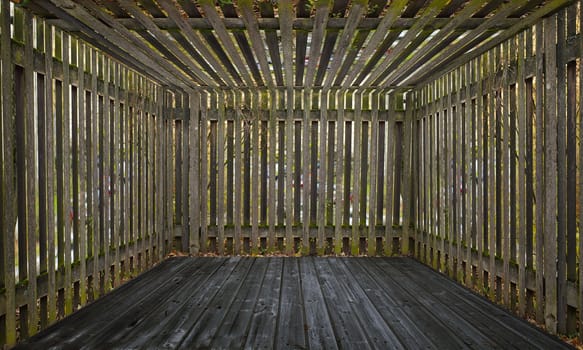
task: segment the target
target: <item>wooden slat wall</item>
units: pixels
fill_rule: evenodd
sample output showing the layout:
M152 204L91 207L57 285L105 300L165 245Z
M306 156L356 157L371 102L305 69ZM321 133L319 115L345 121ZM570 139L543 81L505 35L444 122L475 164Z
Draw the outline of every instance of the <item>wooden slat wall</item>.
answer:
M159 186L168 180L157 169L156 159L166 159L156 138L163 130L164 110L157 108L160 98L155 83L127 69L88 45L7 2L2 2L0 17L2 80L1 101L2 115L0 144L2 148L1 195L2 266L0 298L0 343L10 345L35 333L118 285L133 273L146 269L168 252L168 247L160 247L161 226L157 225L161 204ZM10 23L15 24L10 36Z
M420 239L413 253L423 261L521 315L531 317L544 324L551 333L573 335L582 331L577 319L580 308L580 275L576 272L581 260L579 233L581 218L581 177L583 173L580 142L581 64L581 34L575 23L580 17L577 5L573 5L545 19L480 56L412 92L419 136L413 150L423 161L419 162L414 188L421 189L414 199L420 217L412 221ZM446 266L435 262L435 255L445 257Z
M394 95L376 93L345 94L337 97L341 101L358 97L361 101L339 109L329 106L325 112L314 112L326 103L335 102L337 91L325 92L315 91L311 95L281 89L258 92L241 91L231 96L229 92L215 92L208 110L201 114L197 132L192 123L196 123L191 104L189 146L183 139L183 158L198 159L197 145L200 141L200 196L189 196L190 220L183 213L182 226L190 221L190 235L201 229L200 248L191 245L189 253L205 252L222 254L311 253L327 254L343 251L347 241L350 254L375 255L382 252L394 253L394 239L399 239L401 210L393 215L396 204L402 200L400 190L391 187L402 182L392 177L405 175L393 168L402 160L402 107L380 105L378 101L397 100ZM309 109L282 111L281 106L294 106L294 100ZM345 135L346 123L362 131ZM353 213L360 213L356 206L359 202L367 211L352 218ZM388 217L397 230L384 230ZM174 239L179 239L185 230L174 230ZM345 178L346 170L360 175ZM382 168L376 167L382 154ZM366 189L357 193L354 186ZM366 142L359 148L346 146L361 144ZM380 190L382 201L376 200ZM354 163L360 157L360 167Z

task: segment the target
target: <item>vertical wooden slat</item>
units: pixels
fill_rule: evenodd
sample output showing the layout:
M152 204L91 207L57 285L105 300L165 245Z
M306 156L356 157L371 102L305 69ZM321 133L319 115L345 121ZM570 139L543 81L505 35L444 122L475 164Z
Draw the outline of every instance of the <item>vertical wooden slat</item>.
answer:
M99 133L98 126L98 106L97 83L97 51L92 49L91 66L91 72L92 76L91 83L92 110L91 121L91 154L90 158L92 183L93 187L92 192L92 208L91 212L92 232L93 247L92 248L93 261L92 282L91 286L93 293L93 300L99 296L99 230L100 232L99 208L98 204L99 200L99 173L97 168L98 156L98 137Z
M200 247L200 228L201 224L200 201L200 148L200 116L199 112L200 98L199 94L191 92L189 98L190 106L190 125L189 132L190 136L189 153L190 158L189 167L189 182L190 198L189 215L190 219L189 242L189 248L188 252L192 255L198 254Z
M235 186L238 190L235 191L234 206L234 223L235 227L234 248L234 254L240 253L242 236L241 235L241 180L242 158L241 160L242 134L241 126L244 121L241 109L242 97L240 92L235 92L235 105L236 115L234 129L235 137L234 141L235 145L235 168L234 172L235 182Z
M465 74L464 78L465 84L465 115L464 119L465 123L465 140L463 140L465 156L464 165L464 188L465 209L464 213L465 217L464 231L465 243L466 247L465 254L465 285L469 287L471 282L472 262L471 248L472 249L473 222L472 218L474 213L473 212L472 203L474 164L472 157L475 147L473 138L475 127L472 121L471 71L471 62L465 64ZM463 247L462 241L459 248Z
M579 338L583 340L583 313L583 257L583 240L579 239L579 257L578 266L579 270L578 277L579 282L578 287L578 303L579 315L578 319L579 323ZM583 184L583 152L581 151L583 146L583 139L580 137L579 148L579 172L578 176L579 182L579 190L578 192L579 196L577 204L581 207L583 207L583 186L580 185ZM579 80L579 106L583 106L583 52L580 52L579 63L579 76L577 77ZM583 135L583 123L580 122L578 127L579 135ZM579 219L579 233L583 232L583 220ZM583 47L583 35L579 35L579 41L580 47ZM580 6L579 19L583 18L583 6Z
M545 173L544 185L546 189L544 214L545 222L544 238L545 306L544 313L546 330L553 334L557 333L557 281L556 277L557 269L556 263L557 255L557 184L557 145L554 141L557 137L558 120L557 115L557 88L556 84L557 54L555 48L556 42L557 14L544 19L545 84L544 125L545 150L544 154L545 164Z
M190 150L189 146L190 140L190 134L189 130L191 126L190 113L190 103L188 94L182 94L184 112L183 113L182 128L180 131L182 134L182 188L183 198L181 211L182 215L181 222L181 238L182 242L181 249L185 253L189 251L189 244L190 226L189 220L190 190L189 192L190 184L190 172L189 174L190 166L190 156L189 158ZM152 143L148 143L149 146Z
M566 228L567 232L566 243L567 244L566 251L567 258L566 263L566 275L567 281L576 285L577 279L576 263L577 259L577 208L576 204L577 198L577 163L576 159L577 147L577 122L576 118L577 106L577 74L576 76L577 64L575 59L567 63L567 99L566 104L567 126L566 124L567 136L566 154L567 178L566 190L567 204L566 213L567 217ZM567 309L565 334L572 334L576 333L577 327L576 307L566 306ZM577 5L574 5L567 9L567 36L570 37L576 34L577 16Z
M404 136L403 140L404 144L403 179L403 191L402 195L403 199L403 232L401 248L403 254L410 254L409 240L411 221L410 223L412 198L411 193L411 166L412 144L412 136L413 114L412 108L413 102L409 92L407 95L407 108L405 112L405 120L403 124L404 131L403 129Z
M18 94L24 94L24 115L20 117L26 117L26 178L27 225L26 229L27 251L27 256L28 260L26 265L20 265L20 269L25 269L28 264L28 317L28 336L34 335L37 331L37 324L38 316L36 303L37 295L37 285L36 281L38 273L36 265L36 249L38 222L37 218L36 201L37 197L36 176L37 176L35 163L36 157L35 132L34 96L33 45L33 21L32 14L26 10L24 19L25 43L24 68L24 91L14 91Z
M359 210L358 217L361 227L367 227L367 209L368 205L367 201L368 193L369 148L369 132L370 120L362 121L361 131L361 135L358 136L361 147L361 164L360 191ZM367 91L363 96L363 101L364 109L370 111L369 100L369 95Z
M369 199L368 246L367 254L371 256L376 254L376 233L377 193L376 189L377 187L378 145L379 123L379 97L378 92L374 92L371 96L372 100L371 107L371 126L370 161L370 194Z
M71 170L71 133L70 126L71 114L70 105L71 99L70 80L69 63L70 55L69 44L70 42L68 34L63 33L62 43L63 47L63 52L62 56L63 64L63 128L64 137L63 148L64 160L63 164L64 184L64 191L63 195L65 201L64 205L65 211L65 257L64 261L65 275L65 314L70 314L73 310L71 286L72 286L71 259L71 220L73 213L70 188Z
M147 138L146 145L148 154L146 167L147 169L147 193L146 197L147 203L146 209L147 217L146 221L148 238L147 245L148 252L147 269L157 260L156 251L154 218L155 212L155 189L154 185L155 169L155 151L154 147L155 143L155 120L156 108L154 99L155 97L155 86L150 82L148 82L147 93L148 100L147 113L145 124L147 129ZM185 187L183 192L186 199L183 203L183 217L188 218L188 176L183 181ZM188 143L185 149L186 157L188 156ZM113 235L114 239L117 235L114 231ZM116 262L116 269L120 265ZM118 201L117 197L115 202L117 206ZM117 180L117 175L112 177ZM117 117L117 112L113 114ZM188 168L183 174L188 172ZM188 139L187 135L183 138ZM188 164L188 158L185 162ZM188 115L184 118L188 119ZM188 236L188 230L186 235Z
M294 121L294 143L295 147L294 152L294 169L293 173L294 181L294 225L299 225L301 222L301 197L302 185L301 187L302 175L302 125L301 121ZM296 99L296 103L301 103L300 98Z
M86 258L87 260L87 234L88 222L87 218L88 202L88 193L91 189L87 187L88 182L87 161L88 156L87 147L87 143L89 139L87 136L87 119L90 114L90 101L86 99L85 83L86 51L85 44L79 41L78 54L78 140L79 153L78 157L79 181L79 223L79 300L81 305L85 305L87 301L86 283L87 269Z
M451 277L454 271L453 256L453 244L458 231L456 216L457 212L456 204L458 187L457 184L455 156L456 155L455 142L455 135L458 130L456 123L456 113L452 94L453 96L455 82L454 77L455 72L450 72L447 76L444 93L447 93L445 110L447 114L447 126L443 127L446 134L445 141L447 144L446 158L445 166L448 173L449 184L452 189L449 194L448 209L448 225L449 229L446 233L448 238L448 243L447 272Z
M268 146L268 122L262 119L259 124L260 130L260 138L259 142L260 146L260 163L257 165L260 166L260 211L259 220L262 227L267 227L267 215L268 209L267 205L268 197L268 187L267 189L268 175L267 164L268 154L267 150ZM261 105L259 111L261 117L265 110L266 99L262 93L261 100Z
M230 120L227 121L226 150L227 148L226 165L227 169L226 176L227 180L226 187L227 200L226 205L226 225L233 225L233 220L234 178L234 121ZM226 92L227 105L230 107L234 106L233 96L233 92Z
M566 155L566 69L560 53L565 50L565 23L566 11L563 9L557 13L557 31L556 38L557 42L556 63L550 62L550 64L556 65L555 77L551 75L552 93L556 94L557 142L557 197L557 238L556 242L557 248L557 315L557 333L565 334L566 330L567 301L566 296L566 231L567 211L566 192L567 188ZM546 81L547 89L549 83Z
M333 227L334 219L333 215L334 211L334 186L335 164L336 160L335 155L335 149L336 137L335 130L336 122L332 121L326 121L327 127L327 137L326 154L327 170L326 174L327 178L326 183L326 202L325 207L326 217L325 222L326 226ZM330 105L335 106L335 101L333 101L331 97L335 97L335 92L331 91L330 94Z
M286 163L285 170L286 180L285 205L286 245L286 253L293 253L294 245L292 233L293 218L292 213L293 209L292 194L293 182L292 169L294 156L293 153L293 127L294 123L293 118L293 90L290 88L286 88L286 131L285 135L286 141ZM291 71L291 65L288 70L286 68L286 78L290 85L292 80Z
M495 258L496 256L496 242L495 238L497 229L496 224L496 210L497 206L496 203L497 199L495 187L496 185L495 166L496 146L496 121L494 108L495 104L495 94L491 87L494 85L494 58L493 53L491 50L488 55L488 69L490 90L488 96L488 124L489 128L488 149L488 178L489 182L488 187L488 196L489 226L489 230L488 234L489 238L489 266L488 270L489 284L489 298L493 299L495 290L496 270Z
M207 158L208 152L207 137L208 133L207 100L207 93L201 93L200 98L200 139L201 145L200 162L201 166L200 171L201 190L200 195L201 228L200 249L203 254L207 251L208 235L208 221L207 211L208 205L208 162Z
M502 278L502 299L505 306L510 307L510 251L511 237L510 223L513 219L511 216L511 207L516 203L511 203L510 191L511 165L510 145L511 129L510 119L512 118L510 110L510 84L508 74L506 67L510 60L509 49L509 42L503 43L504 55L502 59L503 68L502 87L501 114L502 120L499 124L502 132L499 136L503 139L500 141L502 145L500 162L501 168L500 178L502 183L501 186L501 193L502 197L500 202L502 213L501 223L502 227L500 234L502 243L503 275Z
M526 263L526 215L529 205L527 201L526 188L527 179L526 164L527 140L528 136L526 130L527 117L525 107L526 103L525 90L524 63L524 34L519 34L518 38L517 63L517 91L518 95L517 104L518 134L519 138L518 145L518 178L517 182L519 194L519 208L520 212L516 229L518 236L518 246L519 250L517 259L518 267L518 311L520 315L525 315L526 305L525 291L526 285L525 267Z
M544 298L544 274L541 272L544 271L544 232L541 228L545 227L546 212L545 208L546 204L546 187L544 181L544 172L545 170L543 161L545 153L544 149L545 125L545 117L543 113L544 108L543 104L544 90L543 78L544 66L543 54L540 54L536 56L536 95L535 99L536 113L536 196L536 210L539 214L536 221L536 268L537 272L536 277L536 319L538 323L543 323L545 315L544 311L545 307ZM542 53L544 49L543 27L543 23L536 24L536 52Z
M39 217L38 221L39 237L39 274L43 274L48 272L47 267L47 218L46 205L47 201L46 184L47 161L46 154L46 132L45 134L47 118L49 122L53 120L45 116L45 76L39 73L37 75L36 98L37 109L38 145L38 167L39 205ZM48 318L47 299L44 295L39 301L40 311L40 329L45 329L48 325ZM37 27L37 47L41 47L44 36L43 23ZM2 220L0 217L0 230L2 230ZM1 331L0 338L5 331ZM2 195L0 192L0 199Z
M252 113L252 122L251 126L252 130L252 167L251 202L251 221L252 231L250 243L252 249L252 253L255 254L258 252L259 242L259 207L260 203L259 174L259 131L261 124L261 120L259 110L259 94L256 92L252 92L252 103L251 107ZM291 178L291 166L288 166L288 178ZM289 207L286 214L291 217L291 207ZM291 221L287 223L291 225ZM292 128L290 124L290 131Z
M269 175L268 204L269 207L268 212L269 231L268 238L268 248L272 253L275 249L276 243L275 232L275 228L277 224L276 219L276 169L277 156L276 148L277 140L276 140L278 120L277 120L275 104L275 91L273 90L265 93L269 99L269 122L268 120L269 136L268 146L269 152L269 167L268 171ZM271 76L263 78L271 85Z
M303 212L302 223L302 248L304 253L309 252L309 235L311 215L311 198L310 185L312 180L310 174L310 153L309 142L311 123L310 117L311 105L310 101L311 99L312 90L308 89L305 89L303 99L303 121L302 119L303 129L302 152L303 156L302 160L303 192L303 199L302 208ZM311 71L310 64L306 76L306 80L310 79ZM313 47L310 51L314 51ZM317 40L319 38L313 38Z
M343 179L344 160L343 156L344 146L344 128L345 124L344 117L344 91L336 91L337 101L336 105L337 109L336 134L336 151L335 155L336 161L335 173L336 179L335 185L336 187L334 201L335 202L334 215L335 236L334 243L334 252L337 256L341 253L342 245L343 208L344 206Z
M475 78L477 87L476 91L475 108L473 108L473 119L476 131L476 145L475 147L476 155L473 161L476 166L476 172L475 170L477 188L476 195L476 237L478 260L476 263L477 269L477 277L476 286L483 287L483 261L485 248L484 241L486 232L485 227L486 221L484 220L486 211L484 210L485 198L486 173L485 169L487 162L484 161L484 154L485 150L484 143L484 138L486 119L483 113L483 91L482 68L482 57L478 56L475 62Z
M225 218L225 195L224 190L225 168L224 164L225 155L224 157L225 129L225 96L222 92L217 94L218 100L218 110L219 114L217 133L217 164L218 168L217 175L217 200L218 206L217 219L218 235L217 239L218 251L219 255L224 255L224 244L225 240L224 233L225 226L224 222ZM258 149L254 149L255 152Z
M319 158L318 180L319 184L318 191L318 208L317 215L318 235L317 240L318 254L321 255L324 253L325 239L325 228L326 224L325 220L326 208L327 169L326 154L327 139L328 115L328 100L329 90L323 90L320 95L320 110L319 133L320 138L319 149Z
M174 138L174 113L172 112L167 118L167 123L166 128L167 136L166 158L167 164L166 168L167 174L167 184L168 188L167 192L168 196L166 199L168 203L167 210L167 236L168 244L167 251L169 252L173 248L174 230L174 210L172 203L174 202L175 196L174 190L175 190L174 176L175 172L174 165L174 159L175 155L174 148L175 143ZM176 96L169 95L172 108L175 106Z
M121 283L121 257L120 253L121 245L121 238L123 226L124 212L122 207L123 199L123 158L124 154L123 149L123 135L122 137L123 124L121 110L122 106L120 94L121 76L121 68L119 63L115 63L114 76L114 111L111 128L113 132L112 139L113 148L112 183L112 193L114 200L114 207L112 211L112 220L114 220L112 239L113 239L114 257L114 264L113 287L118 287ZM151 142L153 148L154 142Z
M390 94L388 97L388 105L387 138L386 167L386 175L387 179L386 181L385 206L386 210L385 215L386 219L385 224L384 251L384 255L392 255L391 247L393 236L393 212L394 194L393 190L394 182L394 167L393 154L396 146L395 141L396 137L395 126L395 110L394 95Z
M354 142L354 160L353 173L354 180L352 198L353 203L352 212L352 236L351 253L354 257L359 254L360 228L360 222L359 218L360 208L360 202L361 156L361 149L362 145L359 139L361 135L362 123L362 92L358 91L355 95L354 122L354 135L356 142Z
M155 209L156 215L155 222L155 229L157 240L158 259L161 260L164 254L164 240L163 205L164 201L163 198L164 194L163 181L164 156L163 149L163 104L164 95L163 90L160 86L156 91L157 99L156 129L155 162L155 175L156 179L155 184L155 191L156 205ZM125 265L129 267L129 246L126 232L130 228L125 225L124 234L124 241L126 245ZM129 148L127 143L128 137L128 130L124 129L125 138L124 149L124 162L129 163L127 155ZM127 88L124 109L124 126L127 125L128 116L126 112L128 109ZM128 196L124 194L124 209L127 209L129 200ZM129 186L125 180L124 185L125 193L128 193L127 187ZM129 210L124 213L127 218L129 215ZM128 177L127 169L123 176ZM196 253L191 251L192 255ZM191 248L193 243L191 242Z
M14 160L15 128L13 87L14 81L14 70L12 62L11 37L5 33L10 33L11 18L10 13L10 2L4 0L1 4L0 28L2 35L0 39L0 47L1 71L2 77L1 81L2 103L2 135L3 149L2 166L0 171L2 187L0 194L2 201L6 205L2 211L2 216L0 220L0 229L2 229L2 250L3 261L2 279L0 282L5 290L5 302L6 314L4 318L4 324L5 334L0 335L7 345L10 346L16 343L16 324L15 271L14 230L16 218L16 204ZM46 75L47 82L51 81L51 75L49 70ZM47 146L47 159L49 159L51 149ZM50 166L47 172L47 181L51 173ZM45 41L46 46L50 45L52 41ZM45 86L51 86L49 82ZM51 227L49 223L47 230Z

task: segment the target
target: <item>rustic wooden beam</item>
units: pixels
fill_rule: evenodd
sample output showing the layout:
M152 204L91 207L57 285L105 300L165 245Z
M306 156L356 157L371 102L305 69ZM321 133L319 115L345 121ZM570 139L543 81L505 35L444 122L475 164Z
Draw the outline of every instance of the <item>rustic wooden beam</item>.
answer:
M215 32L232 60L234 64L247 86L254 86L255 84L251 78L248 71L247 65L243 63L243 61L233 43L226 28L220 18L213 1L205 1L197 1L203 9L207 18L211 23Z
M368 0L355 1L350 9L350 12L347 18L346 27L343 28L340 41L336 46L334 53L334 59L327 73L323 86L324 90L328 90L331 86L337 74L337 72L345 58L346 51L351 43L355 32L358 25L362 19L364 13L367 8Z
M401 81L401 84L417 84L422 85L435 78L438 74L442 74L462 64L467 61L483 54L526 28L535 24L542 18L551 14L563 7L575 3L575 0L555 0L546 4L534 12L503 31L497 36L470 52L466 52L462 55L453 55L454 51L458 52L457 48L458 44L453 48L449 47L447 52L450 58L441 62L440 68L438 69L439 73L435 69L435 65L427 66L423 70L423 74L416 78L412 76ZM490 21L494 22L494 16L497 20L504 21L504 15L508 15L511 11L500 10L495 15L469 33L478 33L477 28L487 28L490 26L484 24ZM511 7L514 11L517 5L524 2L524 0L519 3L512 2L505 5L504 9ZM469 40L471 37L469 34L465 37ZM503 15L498 15L503 12Z
M387 34L391 35L389 31L391 27L400 15L404 7L407 5L408 1L404 0L398 0L391 3L389 8L370 39L365 49L361 53L360 58L356 61L351 70L348 71L347 77L342 85L343 88L350 87L356 77L361 71L364 66L383 40Z
M263 41L259 30L258 21L253 11L252 4L249 2L240 1L238 5L242 15L242 19L246 28L253 48L261 69L262 74L268 88L273 88L274 85L267 58L267 55Z
M329 16L329 1L320 1L315 4L316 10L314 25L312 33L312 37L309 54L309 58L304 85L302 85L308 88L313 87L314 78L316 70L316 66L320 57L322 48L321 47L325 29Z

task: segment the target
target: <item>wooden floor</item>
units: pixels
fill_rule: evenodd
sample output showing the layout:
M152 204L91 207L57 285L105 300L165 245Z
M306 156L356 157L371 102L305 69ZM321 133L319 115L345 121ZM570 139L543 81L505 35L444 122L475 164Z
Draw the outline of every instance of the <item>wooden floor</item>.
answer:
M534 349L555 349L567 346L468 291L410 258L236 258L172 258L39 334L18 348L45 349L51 347L72 349L85 348L113 349L204 348L223 349L298 348L416 349L426 348L445 349L474 348Z

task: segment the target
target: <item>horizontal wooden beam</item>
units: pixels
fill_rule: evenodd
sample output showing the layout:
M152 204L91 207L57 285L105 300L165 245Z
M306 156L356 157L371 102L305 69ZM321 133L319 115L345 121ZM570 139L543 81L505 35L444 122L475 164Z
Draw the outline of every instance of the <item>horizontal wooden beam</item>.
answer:
M189 18L185 20L193 29L202 30L212 30L213 26L207 18ZM257 18L258 25L260 30L279 30L280 27L278 18ZM293 21L293 30L299 30L312 31L315 18L295 18ZM383 18L363 18L357 26L356 30L375 30ZM242 18L222 18L223 23L228 30L245 30L246 28ZM396 30L405 30L414 26L418 19L414 18L398 18L390 28ZM178 29L176 24L170 18L153 18L151 21L163 30ZM326 29L331 30L343 30L348 18L328 18ZM478 28L486 19L484 18L469 18L462 23L458 28L468 30ZM139 22L132 18L118 18L116 20L130 30L137 30L144 29ZM78 30L74 25L61 19L47 19L47 22L67 30L74 31ZM435 18L431 25L423 29L440 29L446 26L453 18ZM496 27L491 29L503 29L508 28L517 23L521 19L515 18L507 18L496 23Z

